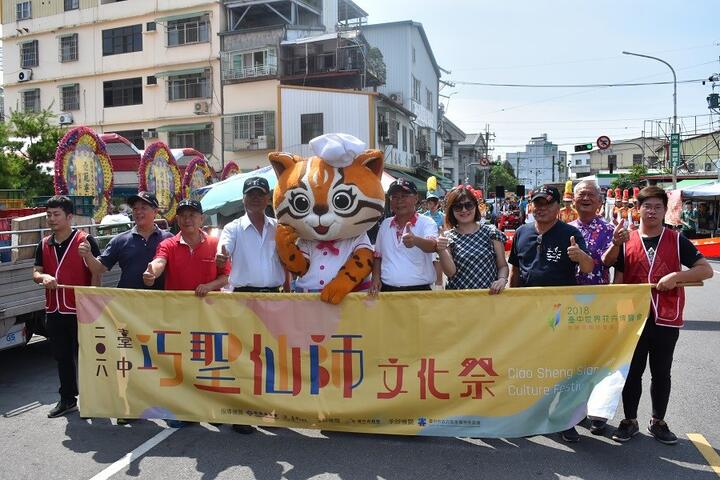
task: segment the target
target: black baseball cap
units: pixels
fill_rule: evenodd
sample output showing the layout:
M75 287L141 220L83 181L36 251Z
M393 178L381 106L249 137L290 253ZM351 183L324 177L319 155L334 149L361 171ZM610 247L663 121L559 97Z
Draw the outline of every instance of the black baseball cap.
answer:
M531 198L531 202L541 198L546 200L549 204L553 202L559 203L561 199L560 193L558 189L552 186L544 185L534 192Z
M176 212L179 213L185 209L191 209L196 211L202 214L203 212L202 206L200 202L196 200L190 199L183 199L178 205Z
M245 182L243 188L243 194L255 189L259 189L265 194L269 193L270 190L268 182L265 178L261 177L249 177Z
M154 208L159 208L159 203L155 195L149 192L143 191L139 191L136 195L132 195L127 198L127 203L132 207L133 204L138 201L142 201L148 204Z
M417 194L417 189L416 185L412 182L403 178L399 178L390 184L387 192L389 196L397 192L410 193Z

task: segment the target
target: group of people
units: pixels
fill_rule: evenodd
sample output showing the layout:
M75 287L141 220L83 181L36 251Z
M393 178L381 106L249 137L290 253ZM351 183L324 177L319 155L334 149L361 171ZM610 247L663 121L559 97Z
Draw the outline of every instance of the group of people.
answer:
M642 377L649 355L652 378L651 396L653 412L648 431L661 442L674 444L677 440L664 421L670 390L670 371L675 343L682 323L683 291L679 284L709 279L714 271L690 241L663 225L668 196L659 187L645 187L638 194L639 228L631 229L623 223L611 224L600 214L603 197L598 185L586 180L574 186L573 199L578 218L568 223L559 220L561 197L557 188L547 185L533 192L529 200L535 221L517 229L508 260L504 252L505 235L491 224L481 222L478 196L470 186L456 186L445 196L445 215L438 211L439 198L428 198L428 212L424 215L415 210L419 195L414 183L398 178L387 190L392 215L381 222L374 245L367 241L360 247L373 250L372 275L362 284L371 296L381 292L429 290L446 276L446 289L489 289L490 294L499 294L506 288L609 284L611 267L615 267L614 283L654 283L650 313L633 357L623 394L624 417L612 438L623 443L638 433L637 410L641 392ZM59 195L47 201L47 218L52 234L41 240L36 251L34 280L46 288L48 330L60 377L60 400L47 416L56 417L76 409L78 392L76 378L77 324L73 290L63 286L98 285L102 274L118 263L122 271L118 288L192 290L198 297L223 288L239 292L289 292L294 281L296 291L305 291L303 284L318 284L318 278L293 278L283 266L276 251L277 221L266 213L271 197L268 182L260 176L247 179L243 188L245 215L225 225L218 239L203 232L203 211L200 202L185 199L177 206L177 235L159 229L154 222L160 207L153 193L141 192L127 199L136 226L112 239L102 253L93 237L72 227L72 201ZM359 246L342 240L316 249L304 248L300 238L297 244L304 257L320 256L322 271L311 270L306 275L332 275ZM591 433L601 434L608 419L592 418ZM580 437L575 427L560 433L564 441L578 441ZM237 424L236 431L251 433L253 428Z

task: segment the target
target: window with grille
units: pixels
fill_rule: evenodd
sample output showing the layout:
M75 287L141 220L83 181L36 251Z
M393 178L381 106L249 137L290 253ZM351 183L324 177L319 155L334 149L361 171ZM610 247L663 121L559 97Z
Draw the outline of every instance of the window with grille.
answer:
M226 134L225 143L229 150L235 151L240 150L255 150L266 149L275 147L275 112L257 112L238 115L226 119L225 130Z
M32 40L34 41L22 43L20 46L20 60L21 68L27 68L34 67L38 66L38 40Z
M102 40L103 56L107 56L126 53L142 51L142 24L105 30L102 31Z
M104 108L112 107L142 104L142 77L110 81L103 82L104 100Z
M173 76L168 77L168 100L171 101L191 99L202 98L210 98L210 88L211 84L208 73L197 73L192 74Z
M315 113L311 114L301 114L301 144L309 144L309 141L314 138L323 134L323 113Z
M61 111L72 111L80 109L80 102L79 98L80 94L79 84L74 84L60 87Z
M206 154L212 154L213 140L211 128L206 128L208 129L197 131L187 131L169 132L168 144L170 148L194 148L200 152Z
M73 35L62 36L59 40L59 60L61 63L74 61L78 61L78 34L71 34Z
M421 100L421 84L419 80L413 76L412 79L412 99L420 104Z
M22 103L23 111L27 113L38 113L41 111L40 98L40 89L34 89L32 90L28 90L21 93L22 99Z
M406 152L408 151L408 130L406 126L402 126L402 150Z
M433 94L430 90L426 88L426 106L429 110L433 111Z
M641 154L633 154L632 158L633 164L634 165L642 165L643 161L642 163L643 155Z
M32 18L31 5L31 1L21 1L16 4L16 21L28 19Z
M167 46L177 46L189 44L209 42L209 22L208 17L203 16L196 17L172 21L169 21L167 27Z
M64 0L64 10L67 11L79 9L79 0Z

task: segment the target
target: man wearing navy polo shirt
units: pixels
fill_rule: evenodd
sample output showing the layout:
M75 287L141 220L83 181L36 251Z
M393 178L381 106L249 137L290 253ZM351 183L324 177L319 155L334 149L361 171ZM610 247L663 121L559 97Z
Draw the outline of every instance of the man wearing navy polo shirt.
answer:
M515 234L508 262L510 266L510 287L568 286L577 285L576 274L578 267L582 273L591 273L594 267L594 261L588 253L584 238L577 228L558 220L561 196L557 188L550 186L543 186L531 196L535 222L520 226ZM572 427L560 433L565 442L577 442L580 438L579 433Z
M117 286L119 288L163 290L163 278L159 278L152 286L146 286L143 281L143 274L148 264L155 256L159 244L164 240L173 236L169 231L164 231L157 227L154 221L159 209L159 204L154 194L142 191L136 195L130 196L126 202L131 206L134 220L136 224L132 229L113 238L99 257L95 258L90 251L81 245L80 252L93 274L101 274L110 270L119 263L121 270L121 276Z

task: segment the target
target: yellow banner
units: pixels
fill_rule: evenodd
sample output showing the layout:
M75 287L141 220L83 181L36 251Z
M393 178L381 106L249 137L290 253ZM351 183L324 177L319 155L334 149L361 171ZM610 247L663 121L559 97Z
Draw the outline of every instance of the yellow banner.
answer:
M488 437L512 437L555 432L571 427L584 417L591 390L604 379L626 372L649 307L649 285L510 289L495 297L481 291L383 293L375 301L364 294L350 294L338 307L320 302L318 294L248 294L213 293L201 300L189 292L167 292L77 287L80 352L81 415L87 417L154 418L395 434Z

